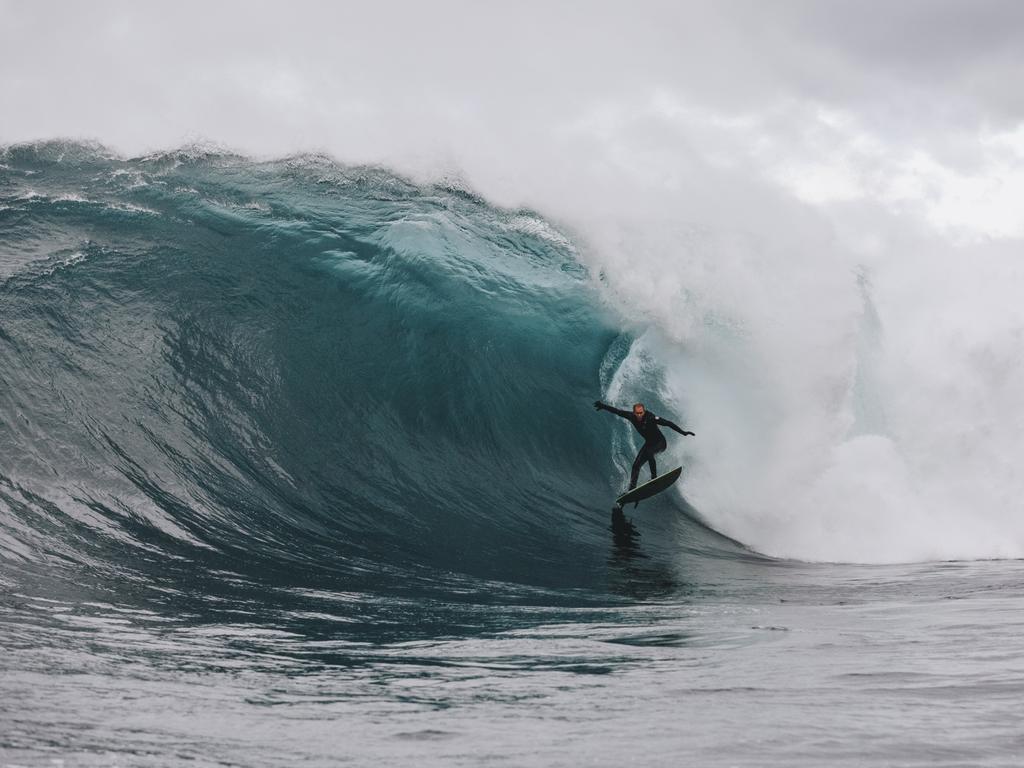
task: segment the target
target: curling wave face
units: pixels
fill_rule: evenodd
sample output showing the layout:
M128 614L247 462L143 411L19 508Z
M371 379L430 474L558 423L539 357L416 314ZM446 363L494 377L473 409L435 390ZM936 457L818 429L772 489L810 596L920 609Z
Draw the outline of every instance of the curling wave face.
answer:
M498 211L458 187L418 186L379 169L344 168L317 156L262 163L224 154L182 151L127 160L86 145L47 143L8 148L0 159L4 280L0 293L0 370L4 371L0 492L3 553L11 561L55 560L97 566L166 557L205 562L210 569L251 569L328 579L407 582L423 569L541 585L584 585L601 578L607 552L606 509L618 475L608 448L614 425L589 411L603 370L625 343L601 314L570 241L529 211Z

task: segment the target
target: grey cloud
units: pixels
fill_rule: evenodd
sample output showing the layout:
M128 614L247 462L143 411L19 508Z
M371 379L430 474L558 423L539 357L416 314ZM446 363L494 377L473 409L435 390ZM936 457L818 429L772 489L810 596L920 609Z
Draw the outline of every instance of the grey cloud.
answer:
M1019 86L1024 69L1024 5L1016 2L927 0L836 2L735 0L723 2L545 3L536 0L504 5L452 0L430 3L205 3L51 2L18 3L0 2L0 45L6 53L0 69L0 99L5 107L0 142L62 135L94 137L134 151L176 144L192 136L205 136L247 149L270 152L322 147L352 158L389 157L401 152L473 151L471 144L491 140L512 153L537 151L565 126L609 105L624 112L648 102L658 90L727 116L758 114L782 137L800 128L785 126L818 104L853 113L872 131L898 144L926 146L958 163L972 163L969 145L981 125L1011 126L1024 118L1024 97Z

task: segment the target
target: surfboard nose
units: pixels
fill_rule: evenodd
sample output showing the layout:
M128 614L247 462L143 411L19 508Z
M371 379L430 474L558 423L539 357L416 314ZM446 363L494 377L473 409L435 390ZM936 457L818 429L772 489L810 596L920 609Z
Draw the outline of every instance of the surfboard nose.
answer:
M665 473L623 494L616 499L617 506L621 507L625 504L633 502L635 506L640 501L662 492L676 482L681 475L682 467L680 466Z

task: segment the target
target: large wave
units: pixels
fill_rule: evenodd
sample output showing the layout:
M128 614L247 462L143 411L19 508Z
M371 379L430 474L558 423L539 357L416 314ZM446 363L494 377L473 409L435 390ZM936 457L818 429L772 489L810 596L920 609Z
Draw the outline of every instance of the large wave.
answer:
M216 568L251 567L326 577L408 580L421 568L531 584L585 585L603 580L608 548L607 515L628 443L610 453L611 436L623 428L590 408L626 354L631 340L616 329L568 238L533 212L497 210L454 184L419 186L381 169L340 167L326 158L306 156L266 163L198 149L125 160L92 145L47 143L9 147L3 154L0 184L5 279L0 290L0 369L3 380L2 546L8 558L30 562L45 556L95 565L153 556L208 559Z
M695 440L673 440L666 461L685 464L684 484L669 497L683 517L650 517L647 545L694 553L719 547L695 518L763 553L809 560L883 561L1018 556L1024 545L1013 513L1021 478L1012 461L1019 445L1017 331L1004 321L1017 281L1012 259L987 252L981 277L956 253L860 267L794 204L772 214L795 224L789 240L728 233L719 216L704 228L657 219L595 222L572 236L531 210L495 208L454 182L415 183L382 168L342 166L319 155L264 162L199 147L126 160L98 146L53 142L7 147L0 158L3 470L1 543L7 557L29 562L43 554L96 565L123 560L124 551L232 561L290 573L334 572L400 581L418 568L533 584L593 585L606 577L608 505L637 446L627 426L588 408L598 395L624 404L640 398L698 431ZM967 288L983 279L993 300L983 309Z

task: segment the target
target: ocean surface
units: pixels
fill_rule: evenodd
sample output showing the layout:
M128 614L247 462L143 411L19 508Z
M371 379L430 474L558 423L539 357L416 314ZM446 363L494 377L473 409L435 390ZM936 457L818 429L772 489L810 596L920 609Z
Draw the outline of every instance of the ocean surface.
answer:
M672 392L649 333L610 302L606 278L589 268L578 236L534 211L497 209L459 183L417 183L385 168L350 167L309 155L266 161L195 147L131 159L90 144L44 142L0 149L0 764L7 766L403 766L1018 766L1024 763L1024 562L965 556L899 564L860 564L766 554L690 491L693 474L711 484L707 457L673 433L663 465L683 464L683 479L672 491L627 512L627 525L612 525L611 506L637 447L626 423L591 409L597 397L625 405L637 399L685 426L696 417ZM891 545L867 516L858 527Z

